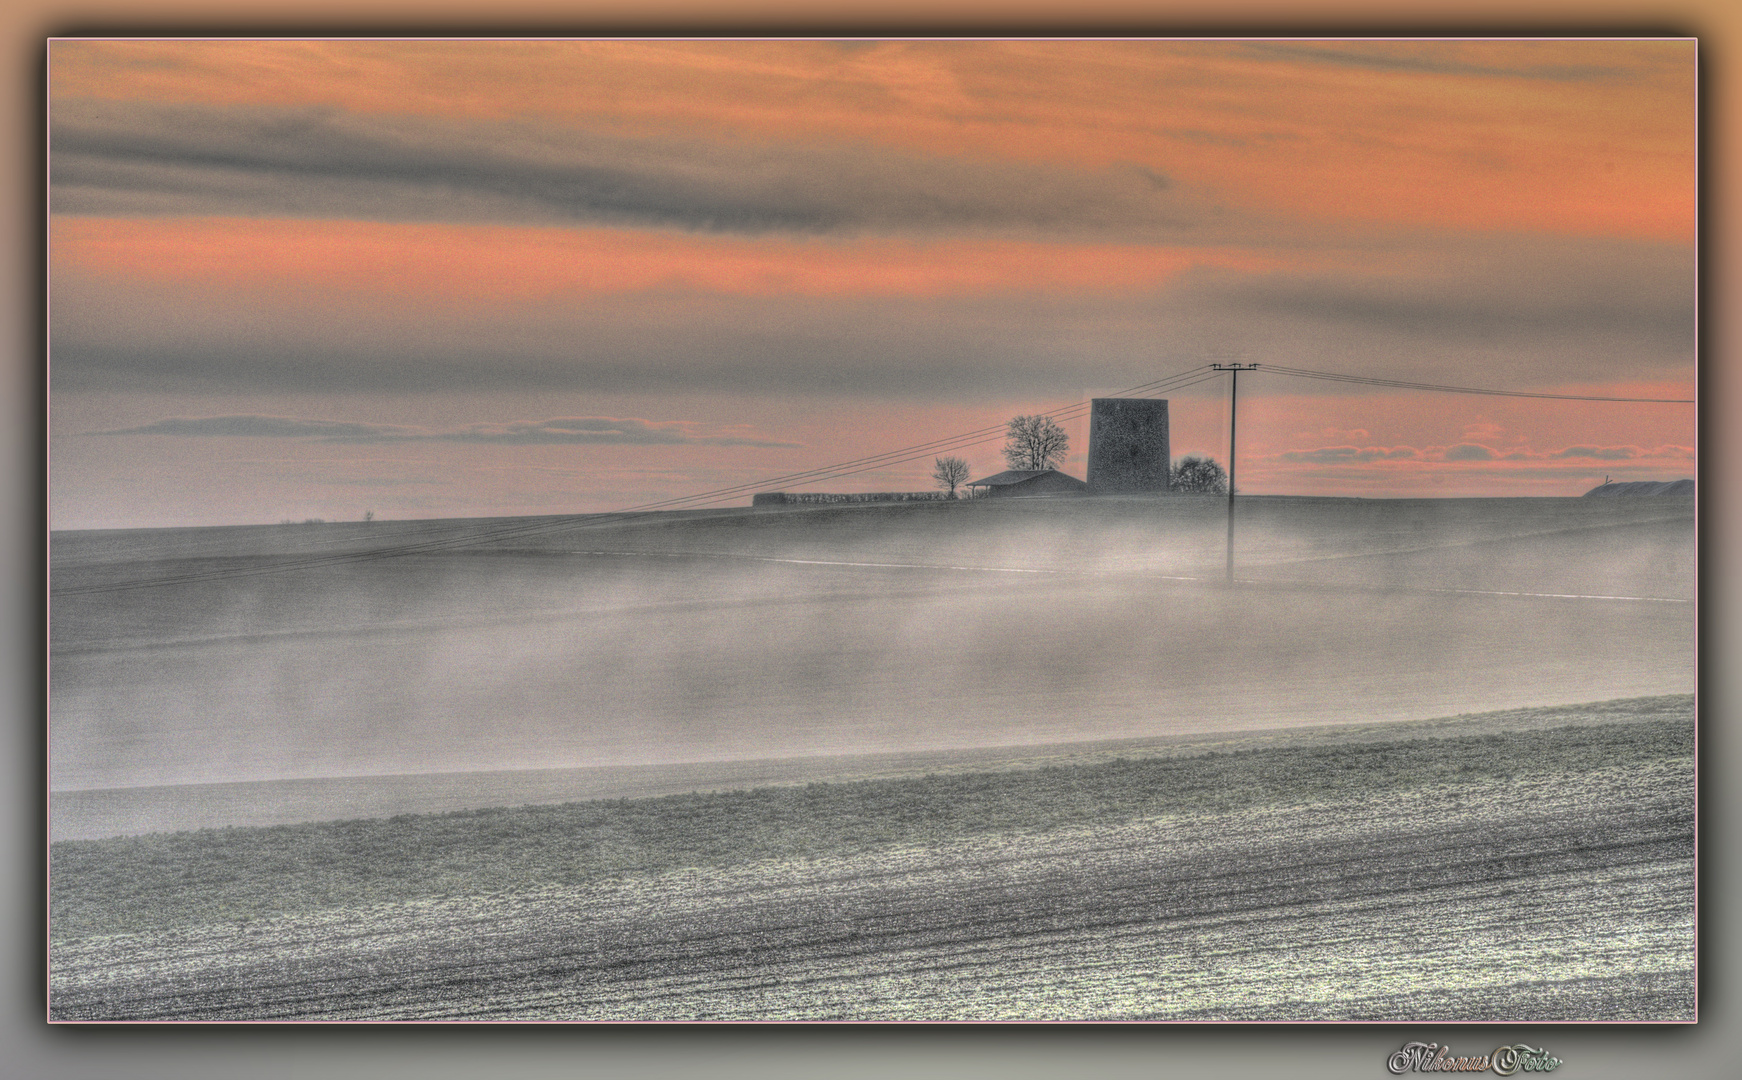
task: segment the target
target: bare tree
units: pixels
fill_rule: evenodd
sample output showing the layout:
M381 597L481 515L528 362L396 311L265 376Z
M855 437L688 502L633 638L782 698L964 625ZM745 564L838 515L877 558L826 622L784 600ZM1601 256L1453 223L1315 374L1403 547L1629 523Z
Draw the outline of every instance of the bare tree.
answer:
M1007 441L1003 451L1007 465L1013 470L1045 470L1054 468L1062 462L1068 449L1068 435L1049 416L1035 415L1019 415L1009 421L1007 427Z
M1227 476L1225 470L1212 459L1193 456L1188 456L1173 465L1170 475L1170 488L1176 491L1217 494L1227 494Z
M939 488L947 488L952 499L956 497L956 488L966 482L969 476L969 467L965 460L958 457L949 456L935 459L935 467L932 475Z

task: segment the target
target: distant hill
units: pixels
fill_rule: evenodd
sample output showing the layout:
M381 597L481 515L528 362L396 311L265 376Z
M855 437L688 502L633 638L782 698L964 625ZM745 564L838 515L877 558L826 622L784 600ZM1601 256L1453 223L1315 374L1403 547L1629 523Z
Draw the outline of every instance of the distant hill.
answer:
M1642 481L1605 483L1585 493L1584 497L1659 496L1665 495L1678 496L1694 496L1696 483L1692 479L1684 478L1673 481Z

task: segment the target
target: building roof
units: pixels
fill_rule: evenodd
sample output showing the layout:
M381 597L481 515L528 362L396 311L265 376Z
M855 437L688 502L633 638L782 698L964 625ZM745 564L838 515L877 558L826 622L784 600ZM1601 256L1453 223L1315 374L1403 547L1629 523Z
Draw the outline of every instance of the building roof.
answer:
M967 486L973 487L982 486L1005 486L1019 483L1043 476L1056 475L1071 480L1076 479L1053 469L1046 470L1009 470L980 480L970 481Z

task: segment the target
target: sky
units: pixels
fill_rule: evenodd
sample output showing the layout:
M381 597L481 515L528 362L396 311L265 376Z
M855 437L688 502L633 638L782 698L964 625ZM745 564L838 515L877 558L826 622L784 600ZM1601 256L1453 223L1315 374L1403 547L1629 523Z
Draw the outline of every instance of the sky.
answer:
M1530 393L1689 399L1695 390L1696 50L1692 40L1597 41L404 41L60 40L49 46L50 524L67 529L601 512L737 487L998 425L1222 362L1261 365L1240 380L1238 480L1242 492L1365 497L1574 496L1603 481L1694 476L1694 407L1435 393L1288 377L1265 365ZM1221 376L1169 393L1174 453L1228 458L1228 379ZM784 490L928 490L933 455L913 459ZM995 438L960 450L976 479L1004 468ZM1082 476L1087 423L1073 418L1067 471Z

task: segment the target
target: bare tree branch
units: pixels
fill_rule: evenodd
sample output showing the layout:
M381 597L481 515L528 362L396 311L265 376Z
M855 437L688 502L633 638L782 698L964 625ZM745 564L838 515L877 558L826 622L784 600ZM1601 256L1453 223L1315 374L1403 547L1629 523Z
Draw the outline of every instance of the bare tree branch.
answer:
M969 476L969 467L965 460L958 457L949 456L935 459L935 467L932 476L940 488L947 488L951 498L955 498L957 486L966 482Z
M1038 415L1020 415L1011 419L1007 426L1007 440L1003 453L1009 468L1019 470L1043 470L1055 468L1062 462L1068 449L1068 435L1050 417Z

